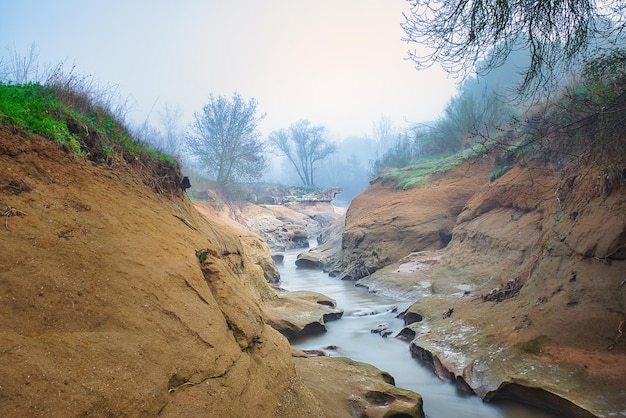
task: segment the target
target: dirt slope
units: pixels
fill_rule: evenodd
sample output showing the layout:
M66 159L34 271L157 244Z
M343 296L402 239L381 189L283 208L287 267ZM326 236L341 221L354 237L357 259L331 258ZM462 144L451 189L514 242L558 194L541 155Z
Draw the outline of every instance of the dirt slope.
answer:
M277 297L266 281L276 281L277 272L270 259L269 248L259 237L205 206L201 215L184 195L160 195L146 185L138 162L112 169L96 165L67 152L49 140L33 138L2 128L0 132L0 249L0 417L116 417L120 416L173 417L326 417L337 413L326 408L324 400L316 399L295 370L292 347L280 333L267 325L260 306ZM345 381L354 367L333 370L332 381ZM350 400L333 399L342 406L337 417L351 417ZM385 397L407 396L390 386ZM412 405L422 405L419 395L412 393ZM374 384L373 378L364 377L360 382Z
M558 172L549 166L531 163L523 167L517 166L495 182L486 182L466 203L456 222L450 244L444 250L416 252L358 282L373 290L409 296L425 295L410 308L407 318L412 323L405 332L416 337L411 345L412 352L431 363L441 378L457 380L483 398L511 397L557 410L568 416L604 416L626 414L626 340L619 338L619 327L626 318L626 195L626 189L607 188L602 176L591 167L572 166ZM413 195L397 195L394 206L406 206L415 200ZM404 234L406 230L389 227L388 234ZM421 205L415 205L415 212L421 212ZM426 207L427 214L432 211L431 204Z
M229 293L233 290L225 287L220 295L208 286L193 249L210 247L214 264L223 283L254 283L261 267L245 259L240 239L215 218L209 222L194 211L185 198L157 195L127 171L103 169L70 155L49 141L10 135L4 130L0 137L0 207L16 209L2 219L0 271L0 376L0 416L197 416L213 410L216 416L246 416L245 409L254 404L255 416L290 415L293 411L308 410L312 416L324 415L295 375L286 340L260 320L256 299L272 296L267 287L249 285L249 296ZM243 336L235 331L247 327L241 318L224 313L228 299L249 314L256 326ZM234 261L245 266L234 272ZM200 392L206 396L194 398Z
M426 185L405 190L399 190L390 185L384 185L379 181L373 184L362 194L353 200L346 214L345 228L342 239L343 265L347 267L354 279L358 279L383 267L414 251L433 250L445 247L451 239L453 229L456 223L456 218L472 195L480 188L492 167L490 159L483 159L462 164L446 175L430 181Z

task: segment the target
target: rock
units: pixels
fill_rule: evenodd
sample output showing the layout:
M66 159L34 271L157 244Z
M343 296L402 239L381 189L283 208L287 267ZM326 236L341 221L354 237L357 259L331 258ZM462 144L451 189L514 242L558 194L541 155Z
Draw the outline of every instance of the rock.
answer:
M585 255L586 245L580 241L582 236L597 240L600 234L606 234L605 248L610 248L620 232L626 229L625 221L606 223L605 219L619 219L614 214L626 211L624 191L608 197L597 197L593 192L593 182L579 181L576 200L562 192L558 201L552 196L561 178L550 170L537 167L522 169L517 167L473 197L459 218L452 242L432 269L414 272L412 285L427 280L436 292L417 301L407 310L407 315L421 315L423 321L412 325L411 329L427 328L429 332L417 332L410 349L428 361L441 377L461 382L481 397L492 400L502 388L501 395L574 416L609 415L623 406L623 393L612 388L624 387L626 374L608 370L623 370L626 351L615 353L607 349L610 339L614 338L623 315L618 313L626 302L626 292L619 292L618 286L626 261L614 258L608 263ZM565 209L580 212L576 220L559 216ZM602 199L595 216L583 207L594 207L598 199ZM452 305L455 311L449 318L441 317ZM464 296L468 287L476 297ZM562 238L554 239L555 230L560 230ZM600 283L612 283L614 287L602 288ZM588 222L580 223L581 216L585 216ZM545 188L535 187L539 181Z
M323 400L320 404L327 416L336 418L361 417L381 418L386 417L407 417L424 418L421 396L413 392L395 387L393 377L368 364L358 362L342 357L324 357L295 358L296 370L302 375L305 386L309 388L316 398Z
M327 322L341 319L343 315L344 311L339 309L334 309L329 312L324 314L323 316L324 322Z
M405 341L410 342L415 338L416 334L416 332L410 328L409 327L405 327L400 331L396 337L397 338Z
M384 323L378 325L374 328L369 331L372 333L377 333L379 334L384 331L388 329L389 323Z
M274 299L265 302L262 306L263 313L267 323L287 337L288 339L292 339L302 336L326 332L325 322L330 320L339 319L343 315L343 311L336 308L335 301L319 293L308 291L299 291L297 292L287 292L279 293Z
M404 322L405 325L409 325L414 323L417 322L421 322L423 318L419 313L407 311L403 316Z
M314 260L321 266L322 270L329 273L330 277L335 277L341 274L342 270L341 266L342 260L342 237L345 221L345 215L334 220L332 224L322 231L318 239L318 246L310 250L306 253L310 260Z
M399 333L410 342L411 352L431 365L438 375L485 399L501 398L513 398L571 416L611 416L623 410L624 398L626 351L623 342L614 345L626 304L626 287L620 286L626 266L625 246L626 228L626 188L613 189L610 194L598 192L598 166L586 166L579 161L560 170L533 160L523 167L515 166L500 178L490 183L473 175L486 172L481 162L464 172L465 180L460 179L460 171L441 178L437 184L405 191L393 190L377 183L353 202L347 213L344 237L344 265L360 262L371 275L356 282L382 294L416 300L405 314L406 327ZM472 180L469 196L459 192L456 186ZM452 238L445 248L440 248L451 231Z
M380 335L381 337L385 338L393 333L393 330L392 330L388 328L389 324L387 323L383 323L385 324L380 324L374 328L369 331L372 333L376 333Z
M303 350L307 355L307 357L320 357L327 356L327 353L322 350Z
M286 205L277 204L271 205L256 205L242 202L231 205L230 216L263 238L273 251L283 251L291 249L308 248L310 238L319 235L322 230L330 225L333 220L341 216L344 211L327 202L293 203Z
M284 260L284 253L280 252L274 252L270 254L272 259L275 263L282 263Z
M317 269L322 269L323 265L318 258L313 256L309 253L302 253L297 256L297 258L295 262L296 266L300 268Z
M433 293L432 284L429 278L441 260L445 250L438 250L436 251L422 251L412 253L389 265L378 270L371 275L360 279L356 283L359 285L365 287L371 292L381 293L402 300L415 300ZM418 276L421 280L417 280Z

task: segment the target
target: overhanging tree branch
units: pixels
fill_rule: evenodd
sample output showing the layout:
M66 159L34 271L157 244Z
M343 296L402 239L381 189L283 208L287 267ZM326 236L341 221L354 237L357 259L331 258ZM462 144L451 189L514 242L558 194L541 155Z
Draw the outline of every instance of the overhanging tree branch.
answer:
M531 50L530 63L526 69L522 89L542 87L553 81L574 63L582 62L581 58L587 57L591 42L596 49L602 46L609 48L622 38L625 21L626 2L622 0L556 0L552 1L526 0L511 1L503 0L411 0L410 13L405 13L402 27L406 34L404 41L424 48L409 50L409 58L414 61L418 69L425 69L438 62L450 74L465 77L481 61L486 62L481 70L487 71L502 64L508 55L517 48Z

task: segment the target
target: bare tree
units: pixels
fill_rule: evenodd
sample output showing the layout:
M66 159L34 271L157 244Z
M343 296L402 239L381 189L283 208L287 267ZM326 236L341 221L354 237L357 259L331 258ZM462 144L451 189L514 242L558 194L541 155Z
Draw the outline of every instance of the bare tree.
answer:
M162 142L161 146L165 152L173 156L177 156L179 154L181 145L180 142L182 135L180 123L183 113L180 106L169 104L164 105L163 109L158 112L159 121L164 131L162 134L161 142Z
M372 129L373 139L376 144L376 152L383 152L387 150L391 145L392 141L396 138L397 134L396 130L390 117L386 115L381 115L378 120L372 122Z
M288 130L285 129L272 132L269 137L269 141L289 160L294 167L303 184L313 186L314 184L314 172L316 163L324 159L337 151L337 146L327 141L324 137L325 128L322 126L311 126L310 122L306 120L300 120L290 125Z
M8 50L8 58L3 57L0 61L0 81L10 81L19 84L24 84L30 82L41 82L42 74L40 74L38 59L39 53L35 44L33 42L27 54L23 55L16 50L15 45L12 50Z
M257 128L258 124L266 115L256 116L257 104L256 99L251 99L246 103L238 93L234 93L231 99L222 96L216 97L211 95L208 104L204 106L202 112L195 112L190 134L186 135L185 142L186 150L192 159L198 164L221 185L230 188L238 181L244 181L260 178L266 168L265 147Z
M427 0L411 0L410 13L404 15L406 21L401 25L407 35L404 41L414 43L426 49L424 53L413 50L408 54L420 70L438 62L449 72L464 77L479 61L485 61L484 71L500 66L512 51L523 49L530 51L530 63L526 69L522 88L545 86L574 63L580 62L592 48L609 47L623 38L623 31L626 20L626 2L622 0L562 0L550 1L522 0L513 2L498 0L459 0L449 1Z

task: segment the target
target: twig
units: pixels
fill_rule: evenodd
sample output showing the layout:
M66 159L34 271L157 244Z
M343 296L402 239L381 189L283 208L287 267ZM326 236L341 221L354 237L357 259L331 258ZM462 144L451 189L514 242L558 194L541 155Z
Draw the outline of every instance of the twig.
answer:
M0 215L5 217L5 229L10 230L8 226L8 218L11 216L18 216L22 217L27 215L26 213L10 206L8 206L3 209L0 210Z
M187 225L189 227L192 229L197 231L198 230L191 222L186 219L182 217L177 215L172 215L177 218Z
M613 350L618 343L623 334L623 326L626 321L626 320L623 320L619 323L617 331L617 335L614 340L614 343L610 344L608 348L609 351Z

